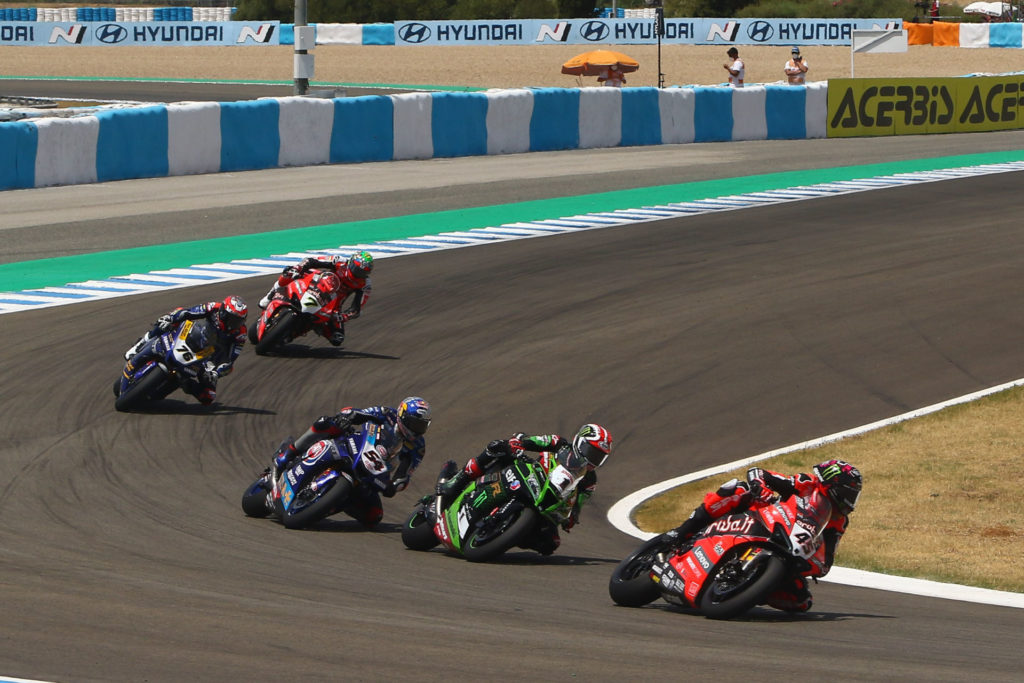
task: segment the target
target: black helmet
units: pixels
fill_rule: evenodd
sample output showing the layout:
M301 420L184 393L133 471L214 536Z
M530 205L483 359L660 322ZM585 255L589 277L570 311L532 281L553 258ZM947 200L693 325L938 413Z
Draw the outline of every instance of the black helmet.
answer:
M847 515L855 510L862 488L862 476L857 468L842 460L832 459L815 465L813 469L814 473L824 486L830 499L842 514Z

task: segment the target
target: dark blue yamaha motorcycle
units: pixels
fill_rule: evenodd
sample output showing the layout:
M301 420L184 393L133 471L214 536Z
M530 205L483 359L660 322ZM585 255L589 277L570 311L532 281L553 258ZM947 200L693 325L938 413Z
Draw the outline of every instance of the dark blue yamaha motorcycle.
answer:
M129 411L147 402L161 400L187 382L198 382L202 373L213 372L212 365L208 362L215 352L215 332L205 319L184 321L174 329L159 335L150 340L125 363L120 380L114 382L115 408L119 411Z
M341 511L356 489L365 486L378 493L384 493L390 482L387 450L378 445L381 426L371 422L358 427L350 434L334 439L319 441L309 448L301 459L297 459L279 471L272 465L243 493L242 508L246 515L254 517L275 516L285 527L293 529L308 527L318 521ZM288 439L281 444L275 453L275 458L285 452L292 439Z

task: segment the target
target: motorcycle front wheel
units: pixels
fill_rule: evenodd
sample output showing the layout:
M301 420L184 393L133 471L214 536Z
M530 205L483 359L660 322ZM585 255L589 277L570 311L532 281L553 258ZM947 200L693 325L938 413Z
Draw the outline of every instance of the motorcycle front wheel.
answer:
M629 607L640 607L656 600L661 595L660 590L650 577L650 572L658 553L666 549L664 538L660 535L649 540L619 563L613 572L609 582L609 595L616 604Z
M401 535L404 545L410 549L420 551L430 550L439 544L439 540L434 532L434 526L425 509L421 506L412 513L403 526Z
M700 612L707 617L714 619L729 619L744 613L763 601L766 596L780 585L786 574L786 566L782 559L763 550L753 561L745 562L736 556L721 562L712 570L699 601Z
M463 554L467 560L474 562L483 562L495 558L514 546L519 545L526 540L527 536L535 530L537 522L538 514L534 509L526 507L504 519L498 521L496 527L477 529L469 534L462 548Z
M267 475L263 475L258 479L247 489L243 495L241 503L242 510L247 516L254 517L266 517L272 512L272 508L268 506L268 495L270 490L267 480Z
M264 355L284 345L288 340L295 322L296 316L295 311L285 308L270 320L264 330L263 336L254 345L255 352L259 355Z
M158 395L161 388L167 380L167 375L160 367L156 367L135 384L131 385L115 399L115 409L122 412L129 411Z
M289 508L282 513L281 520L285 528L296 529L307 527L339 510L344 502L351 494L353 487L351 483L343 477L339 476L324 490L314 491L310 484L296 491L294 500Z

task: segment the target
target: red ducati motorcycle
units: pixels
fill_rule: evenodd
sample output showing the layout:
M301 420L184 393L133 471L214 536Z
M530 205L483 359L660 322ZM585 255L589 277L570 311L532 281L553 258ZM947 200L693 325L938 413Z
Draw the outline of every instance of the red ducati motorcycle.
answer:
M339 279L333 272L314 270L290 282L285 290L274 294L258 320L249 328L249 339L258 355L263 355L279 349L299 337L313 330L319 332L329 325L338 305L337 295L341 286Z
M617 566L609 583L610 597L619 605L636 607L650 603L660 597L673 604L696 609L708 618L731 619L762 603L792 575L806 572L811 566L808 560L818 552L832 509L830 501L816 490L807 497L791 496L784 500L757 502L745 511L719 518L681 545L677 538L662 534L647 541Z

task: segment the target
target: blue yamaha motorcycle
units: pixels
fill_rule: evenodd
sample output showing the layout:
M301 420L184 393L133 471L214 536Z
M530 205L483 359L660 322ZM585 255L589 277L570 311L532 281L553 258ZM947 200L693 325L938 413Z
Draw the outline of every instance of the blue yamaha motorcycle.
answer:
M246 515L254 517L274 516L287 528L294 529L307 527L342 510L354 492L360 487L368 487L374 492L383 493L390 483L388 453L378 442L381 426L371 422L355 427L352 433L338 438L319 441L309 448L304 455L278 471L275 465L268 468L243 494L241 505ZM286 451L292 440L287 438L276 450L275 459Z
M161 400L187 382L198 382L202 374L214 372L210 359L215 352L215 332L205 319L184 321L174 329L159 335L150 340L126 362L120 379L114 382L115 408L119 411L129 411L147 402Z

